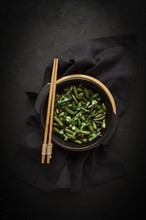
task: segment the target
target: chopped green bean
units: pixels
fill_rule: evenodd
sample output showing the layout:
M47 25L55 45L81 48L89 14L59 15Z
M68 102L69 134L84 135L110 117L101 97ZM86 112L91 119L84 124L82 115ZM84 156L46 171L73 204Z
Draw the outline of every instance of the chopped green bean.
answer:
M62 121L58 118L56 117L58 116L54 116L54 120L58 123L60 127L63 127L63 125Z
M95 122L93 121L92 120L93 129L96 130L97 128L97 126Z
M105 118L105 115L104 115L100 117L97 117L93 120L98 121L99 121Z
M73 88L74 94L77 100L78 97L78 94L76 86L74 84Z
M97 91L95 92L88 88L83 84L77 85L69 85L68 87L64 88L62 94L56 94L55 103L54 115L53 128L53 132L60 136L60 137L64 138L64 142L69 140L75 143L80 144L91 142L95 139L103 135L103 130L106 129L106 119L107 109L105 104Z
M93 136L88 139L90 143L92 141L100 135L100 132L97 133L93 135L91 135Z
M56 108L56 113L59 114L59 110L60 109Z
M63 117L59 117L59 120L63 122L64 120L64 118Z
M97 114L103 113L106 112L102 109L98 110Z
M54 122L53 123L54 128L55 126L58 127L58 123Z
M102 129L105 129L106 127L106 123L104 118L101 125Z
M80 140L75 140L74 142L78 144L82 144L82 141Z
M82 111L78 112L75 116L76 118L81 117L82 113Z
M78 102L75 96L73 95L75 94L71 94L71 95L74 100L77 105L78 103Z
M75 134L73 133L75 132L67 128L65 128L65 131L71 134Z
M59 115L59 117L61 117L65 115L65 112L61 112Z
M71 95L69 94L72 92L73 86L70 86L70 89L69 87L65 94L65 96Z
M73 100L72 107L73 111L75 111L76 107L75 102Z
M94 93L96 94L92 95L92 99L94 99L98 97L100 95L98 93Z
M88 141L86 138L82 138L81 140L84 144L85 143Z
M70 138L74 140L75 140L75 136L72 134L66 132L66 135Z
M56 134L61 135L59 129L57 127L53 126L53 130Z
M78 119L78 125L80 128L81 125L81 121L79 117Z
M89 98L89 92L85 87L83 91L86 98Z
M82 88L78 87L77 90L77 92L80 92L78 93L83 92Z
M74 115L76 113L73 111L69 108L65 106L64 105L64 110L70 114L70 115Z
M94 117L97 119L98 118L100 118L104 115L102 114L98 114Z
M86 130L81 130L80 132L86 135L90 135L92 133L90 131Z
M95 131L94 130L91 123L90 125L89 123L88 127L91 132Z
M106 107L104 103L102 103L102 107L106 112Z
M73 106L70 102L70 104L65 105L69 108L71 108Z
M97 130L97 132L101 131L101 128L97 128L96 132Z

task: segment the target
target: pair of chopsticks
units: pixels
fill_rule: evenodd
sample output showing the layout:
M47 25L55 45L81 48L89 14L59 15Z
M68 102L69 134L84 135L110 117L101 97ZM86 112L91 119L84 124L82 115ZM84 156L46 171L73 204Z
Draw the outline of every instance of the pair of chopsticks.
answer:
M46 117L46 123L45 127L44 138L42 146L41 159L41 163L44 164L45 162L45 158L47 155L47 164L49 164L52 156L52 147L53 149L52 140L52 130L53 126L54 108L55 99L56 89L57 72L58 68L58 58L54 58L52 74L51 79L50 90L48 100L48 105ZM48 133L49 131L49 135Z

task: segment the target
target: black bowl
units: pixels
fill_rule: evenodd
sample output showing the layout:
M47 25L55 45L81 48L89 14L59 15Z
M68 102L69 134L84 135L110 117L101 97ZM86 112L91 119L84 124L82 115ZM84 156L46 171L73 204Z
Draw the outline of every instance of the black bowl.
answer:
M118 123L118 118L116 115L116 109L113 97L105 85L99 81L91 77L84 75L69 75L71 76L64 77L57 81L56 92L57 93L61 93L65 87L69 86L70 85L77 85L81 83L85 85L86 87L91 89L95 92L98 92L100 95L107 108L106 121L106 125L107 125L102 134L102 137L98 138L91 142L81 144L81 145L75 143L71 141L64 141L64 139L53 132L52 138L54 143L63 148L74 151L82 151L90 149L99 146L107 144L112 137L116 130ZM43 129L44 129L45 125L46 115L47 109L48 97L50 86L50 84L46 84L44 88L42 90L37 99L35 107L36 110L39 115L41 124Z

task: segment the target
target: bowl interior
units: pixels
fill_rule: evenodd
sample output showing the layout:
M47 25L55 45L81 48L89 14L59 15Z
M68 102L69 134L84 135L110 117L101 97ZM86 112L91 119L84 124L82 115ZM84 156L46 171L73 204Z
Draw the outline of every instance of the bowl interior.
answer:
M72 79L67 79L62 82L57 84L56 91L56 93L62 93L63 89L68 86L71 85L77 85L81 83L83 83L86 87L91 89L95 92L98 92L100 96L105 104L107 108L106 121L106 129L104 129L102 133L102 137L100 137L96 139L90 143L84 143L80 145L75 143L71 141L67 141L67 142L61 137L60 137L53 132L53 134L52 138L54 143L66 149L70 150L74 150L78 151L90 149L102 143L102 141L108 133L110 128L112 124L113 116L113 110L111 102L107 94L99 85L92 81L86 79L80 78L76 78ZM48 96L49 90L44 97L44 98L41 105L41 110L40 115L41 113L41 121L43 128L45 127L45 123L47 108Z

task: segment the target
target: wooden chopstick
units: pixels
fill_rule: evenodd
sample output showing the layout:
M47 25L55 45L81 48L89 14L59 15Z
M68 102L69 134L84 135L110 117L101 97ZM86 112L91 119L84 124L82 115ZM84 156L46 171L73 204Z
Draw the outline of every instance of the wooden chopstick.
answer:
M41 162L43 165L45 162L45 156L48 155L48 158L50 158L52 153L52 145L50 139L50 137L49 140L49 143L47 143L48 137L48 129L49 131L49 136L51 135L51 140L52 138L52 133L53 117L54 108L52 108L52 102L54 107L55 96L56 90L56 84L57 74L58 64L58 60L59 59L55 58L53 63L53 67L51 79L50 90L48 100L48 104L46 118L45 130L44 134L44 138L42 146L42 150L41 155L42 153ZM49 163L49 159L46 160L48 160L48 164ZM48 146L49 144L51 145L49 146ZM50 121L51 118L51 123ZM51 132L50 130L51 127ZM53 100L54 98L54 102ZM50 125L50 129L49 127Z
M52 98L51 107L50 119L49 130L48 144L47 147L47 164L51 163L50 162L50 160L52 156L52 146L53 148L52 141L52 131L53 125L54 109L55 100L56 90L56 82L57 78L58 64L58 60L56 57L56 60L54 74L53 90Z

